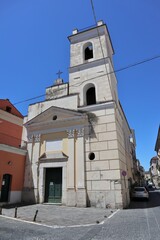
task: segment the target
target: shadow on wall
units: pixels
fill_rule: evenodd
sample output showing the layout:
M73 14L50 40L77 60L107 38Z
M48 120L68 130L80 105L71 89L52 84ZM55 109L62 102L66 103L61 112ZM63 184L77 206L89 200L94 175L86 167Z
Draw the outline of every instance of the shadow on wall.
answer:
M32 168L32 164L30 160L28 155L27 154L26 160L25 173L24 182L24 186L22 192L22 203L29 204L35 204L36 202L36 198L34 188L33 173Z
M87 139L90 138L96 138L96 134L94 130L94 126L96 125L98 121L98 117L93 113L88 113L90 112L86 113L88 117L88 121L90 124L89 135L88 133Z

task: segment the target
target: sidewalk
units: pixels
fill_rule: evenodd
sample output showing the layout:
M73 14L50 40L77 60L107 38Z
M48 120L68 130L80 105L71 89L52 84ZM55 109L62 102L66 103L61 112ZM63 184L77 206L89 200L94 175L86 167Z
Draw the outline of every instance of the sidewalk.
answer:
M37 209L38 211L35 222L38 223L47 225L52 226L76 226L80 225L97 224L101 223L107 218L114 212L117 210L115 209L102 209L90 207L91 208L84 208L70 207L53 205L45 204L37 204L33 205L23 206L17 208L17 219L25 220L31 222L33 222ZM14 218L15 216L15 207L13 208L3 208L2 211L2 215Z

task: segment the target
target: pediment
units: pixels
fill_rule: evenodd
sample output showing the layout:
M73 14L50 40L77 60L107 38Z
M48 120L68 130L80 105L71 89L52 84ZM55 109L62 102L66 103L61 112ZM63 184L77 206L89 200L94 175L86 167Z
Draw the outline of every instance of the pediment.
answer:
M61 123L75 121L84 121L88 118L87 117L85 113L82 113L72 110L65 109L53 106L49 108L35 117L24 124L25 126L25 127L41 125L48 124L60 125Z

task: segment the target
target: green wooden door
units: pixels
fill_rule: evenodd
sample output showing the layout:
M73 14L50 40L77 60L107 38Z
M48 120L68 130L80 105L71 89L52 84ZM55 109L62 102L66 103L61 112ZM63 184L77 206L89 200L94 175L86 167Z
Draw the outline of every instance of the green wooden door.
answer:
M47 168L46 170L46 174L45 191L45 202L52 203L61 203L62 193L62 168Z

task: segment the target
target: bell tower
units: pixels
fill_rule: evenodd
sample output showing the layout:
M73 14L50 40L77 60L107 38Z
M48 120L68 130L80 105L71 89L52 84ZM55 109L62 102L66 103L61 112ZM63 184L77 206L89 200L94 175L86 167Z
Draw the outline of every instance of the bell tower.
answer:
M117 101L117 83L113 68L112 55L113 57L114 52L109 33L106 24L103 23L103 21L99 21L96 26L86 29L82 31L78 31L77 29L73 30L72 35L68 37L70 44L70 61L69 76L70 94L74 94L77 93L79 98L77 107L83 107L91 105L104 103L110 101Z

